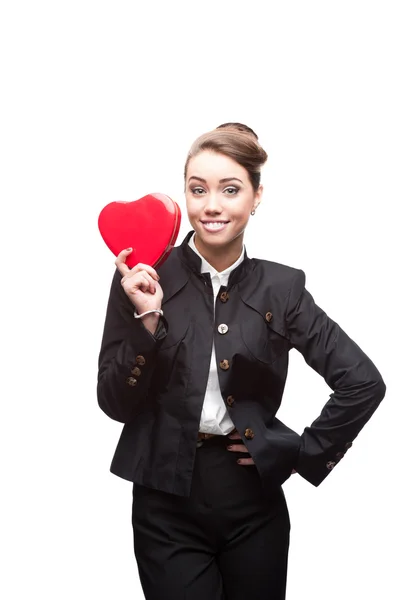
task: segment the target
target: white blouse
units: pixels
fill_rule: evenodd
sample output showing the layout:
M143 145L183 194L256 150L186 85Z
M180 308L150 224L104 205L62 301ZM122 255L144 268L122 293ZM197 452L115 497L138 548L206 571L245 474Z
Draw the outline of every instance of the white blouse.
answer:
M235 427L229 416L220 391L214 343L213 343L210 368L205 396L201 415L199 431L206 433L222 435L226 435L232 431ZM215 301L221 285L227 286L230 273L244 260L244 245L240 256L234 264L221 272L217 272L204 258L197 249L194 242L195 232L189 241L188 244L192 249L202 260L201 269L201 273L209 272L211 279Z

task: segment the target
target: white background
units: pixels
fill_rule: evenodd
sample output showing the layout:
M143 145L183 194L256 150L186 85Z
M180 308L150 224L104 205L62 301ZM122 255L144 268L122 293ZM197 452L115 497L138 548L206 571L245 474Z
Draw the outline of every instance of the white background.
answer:
M247 253L304 269L308 288L317 301L370 356L382 373L388 388L385 400L341 463L318 489L295 475L284 486L291 512L292 531L287 600L398 599L397 578L398 541L397 446L398 397L396 340L398 335L397 267L398 143L398 22L395 2L314 1L268 2L217 2L49 1L23 2L16 0L4 4L0 14L1 74L1 366L1 491L2 598L78 599L143 598L133 553L131 523L131 485L109 473L109 466L122 426L106 417L96 405L97 360L114 259L97 230L97 217L103 206L114 200L133 200L155 190L172 196L184 210L182 167L190 145L197 136L226 121L241 121L254 128L270 157L263 172L264 200L246 233ZM299 432L317 416L331 390L293 351L284 402L279 416ZM190 228L184 215L178 243Z

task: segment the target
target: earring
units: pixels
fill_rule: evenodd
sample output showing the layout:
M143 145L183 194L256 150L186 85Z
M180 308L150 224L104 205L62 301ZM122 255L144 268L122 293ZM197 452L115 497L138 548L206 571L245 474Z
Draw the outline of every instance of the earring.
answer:
M253 216L254 216L256 211L254 210L256 209L253 209L250 214Z

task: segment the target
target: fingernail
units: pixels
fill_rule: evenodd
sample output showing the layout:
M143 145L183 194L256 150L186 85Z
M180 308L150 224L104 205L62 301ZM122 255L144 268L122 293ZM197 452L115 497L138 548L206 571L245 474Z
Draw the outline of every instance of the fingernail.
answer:
M238 464L242 464L242 462L239 458L237 461Z
M131 248L126 248L125 251L130 251L133 249Z
M231 450L233 446L231 445L230 445L226 447L228 448L226 449Z

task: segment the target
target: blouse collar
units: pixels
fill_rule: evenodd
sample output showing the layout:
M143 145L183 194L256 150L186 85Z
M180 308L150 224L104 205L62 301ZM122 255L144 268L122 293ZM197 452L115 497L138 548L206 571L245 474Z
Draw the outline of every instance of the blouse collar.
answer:
M195 247L193 249L190 243L196 231L191 230L177 248L178 255L184 264L201 277L203 272L202 267L206 268L208 273L213 274L217 272L201 255ZM233 285L240 282L254 266L249 258L244 245L240 256L234 264L222 273L229 272L228 285L229 289Z
M227 282L229 278L230 273L233 271L243 262L245 254L245 246L243 245L241 253L238 259L230 266L224 270L219 272L204 258L198 250L195 244L195 232L190 238L188 242L188 246L201 258L201 264L200 269L201 273L209 272L211 279L217 276L222 281Z

